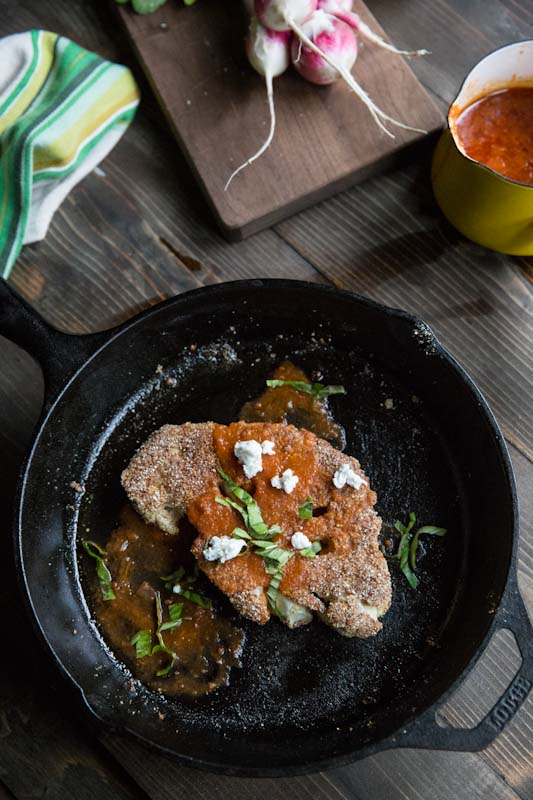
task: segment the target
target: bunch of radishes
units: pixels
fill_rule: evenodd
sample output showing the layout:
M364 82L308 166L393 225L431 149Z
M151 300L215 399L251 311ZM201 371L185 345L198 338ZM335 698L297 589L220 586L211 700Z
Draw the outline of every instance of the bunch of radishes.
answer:
M247 56L254 69L265 78L271 123L267 139L255 154L233 172L225 186L226 191L237 174L261 156L271 144L275 130L275 110L273 96L273 79L281 75L292 64L302 77L313 83L321 85L331 84L340 77L366 105L380 129L388 135L394 137L383 123L388 122L401 128L424 132L406 125L390 117L375 104L350 73L359 51L356 33L374 44L400 55L425 55L427 50L407 51L398 50L373 32L352 10L352 0L243 0L250 16L250 24L246 42Z

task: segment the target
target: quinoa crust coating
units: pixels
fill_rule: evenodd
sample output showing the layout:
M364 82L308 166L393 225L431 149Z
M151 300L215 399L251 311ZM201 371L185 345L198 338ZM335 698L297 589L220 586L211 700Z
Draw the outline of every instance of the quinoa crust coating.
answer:
M178 534L180 518L186 515L199 533L191 549L201 569L229 598L240 614L261 624L266 623L275 612L269 605L266 593L272 576L265 572L263 559L252 551L223 563L206 561L202 553L210 536L229 536L235 527L242 527L244 521L238 512L215 501L226 490L217 470L221 467L257 501L267 525L279 524L283 532L276 537L277 546L292 550L291 537L297 531L304 532L311 542L319 541L323 549L314 557L304 557L297 552L286 565L279 589L283 599L298 612L294 618L283 620L293 627L310 622L312 611L341 635L365 637L376 634L383 626L379 618L390 607L391 585L388 567L377 541L382 522L374 509L376 497L357 459L344 454L310 432L280 423L236 423L226 426L209 423L168 425L155 432L137 452L122 476L123 485L134 506L145 519L172 534ZM263 470L250 480L245 477L242 467L233 455L234 442L249 439L274 441L275 454L263 456ZM358 489L347 485L340 489L334 486L331 478L342 464L348 465L362 481ZM300 479L291 494L271 486L271 478L291 466ZM311 519L302 519L298 509L311 496L316 513Z

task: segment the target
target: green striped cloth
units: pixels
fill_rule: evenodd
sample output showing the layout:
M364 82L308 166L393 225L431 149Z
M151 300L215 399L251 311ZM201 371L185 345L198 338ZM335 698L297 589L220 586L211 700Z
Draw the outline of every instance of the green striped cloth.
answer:
M43 239L54 213L70 190L106 156L129 125L139 102L139 91L129 70L85 50L66 38L46 31L30 31L0 39L0 275L7 277L23 245Z

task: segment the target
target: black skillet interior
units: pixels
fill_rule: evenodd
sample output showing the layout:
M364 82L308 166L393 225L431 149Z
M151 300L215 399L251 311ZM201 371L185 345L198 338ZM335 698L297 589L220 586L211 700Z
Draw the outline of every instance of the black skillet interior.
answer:
M461 673L483 642L504 589L512 554L514 517L512 488L500 436L473 386L437 343L428 327L408 316L329 289L289 282L212 288L182 296L147 313L123 329L89 361L55 404L35 442L22 488L20 559L33 612L52 650L98 716L198 765L231 770L284 771L341 760L386 736L436 701ZM125 499L119 483L120 472L147 434L167 422L234 420L243 402L260 394L271 370L286 357L309 372L320 370L328 383L344 383L347 396L331 398L334 415L347 431L347 452L357 455L378 494L378 510L386 522L415 511L420 522L448 528L445 539L429 539L420 564L421 583L415 592L393 564L393 603L380 634L370 640L344 639L319 622L293 632L274 621L263 627L239 619L247 637L242 670L234 670L230 687L195 702L165 699L133 681L126 667L114 658L89 617L87 572L94 567L79 556L79 538L107 539ZM81 496L69 487L72 480L85 485Z

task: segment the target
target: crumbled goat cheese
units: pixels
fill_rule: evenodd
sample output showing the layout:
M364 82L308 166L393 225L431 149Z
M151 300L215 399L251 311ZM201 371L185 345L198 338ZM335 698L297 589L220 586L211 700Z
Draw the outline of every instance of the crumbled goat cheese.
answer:
M346 484L356 489L360 489L362 485L367 485L365 480L360 477L348 464L344 463L338 468L333 477L333 483L336 488L342 489Z
M262 471L262 446L257 440L246 440L244 441L237 441L234 446L234 453L236 458L243 467L246 478L252 478Z
M281 476L274 476L271 480L271 485L275 488L285 491L286 494L291 494L299 480L299 476L295 475L292 469L286 469Z
M218 561L222 564L234 558L241 552L242 548L246 546L244 541L227 536L218 537L213 535L209 540L204 548L203 553L204 558L208 561Z
M269 440L264 440L261 445L262 449L262 453L266 455L275 455L275 452L274 448L275 446L273 441Z
M390 410L394 408L394 401L392 398L388 398L384 401L384 405L385 409Z
M302 550L311 546L311 542L309 538L303 532L297 531L291 536L291 543L293 547L297 550Z

